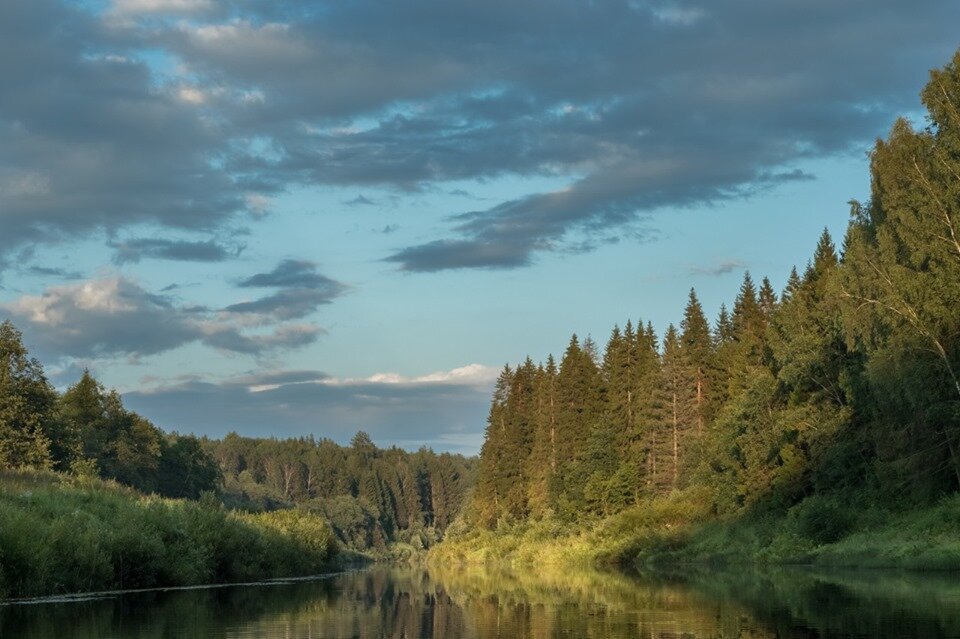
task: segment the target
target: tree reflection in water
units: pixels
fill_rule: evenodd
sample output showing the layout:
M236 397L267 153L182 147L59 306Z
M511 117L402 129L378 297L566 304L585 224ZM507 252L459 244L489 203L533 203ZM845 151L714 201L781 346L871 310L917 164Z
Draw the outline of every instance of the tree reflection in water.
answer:
M953 576L868 572L818 572L802 570L716 571L636 575L575 569L512 570L493 568L433 567L429 569L377 567L316 581L221 588L128 594L77 602L0 606L0 637L65 637L69 638L136 637L301 637L330 639L419 638L446 639L660 638L691 637L791 638L796 637L960 637L960 579Z

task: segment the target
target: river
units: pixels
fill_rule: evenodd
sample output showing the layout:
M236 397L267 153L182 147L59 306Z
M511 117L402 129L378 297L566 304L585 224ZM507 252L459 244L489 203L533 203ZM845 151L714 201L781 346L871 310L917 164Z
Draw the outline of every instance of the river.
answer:
M960 575L884 572L823 572L799 569L698 571L681 574L632 575L581 570L514 571L490 568L393 568L377 567L309 581L117 594L67 601L47 601L0 605L0 638L100 638L146 637L367 639L372 638L416 639L635 638L725 638L878 637L915 638L960 637Z

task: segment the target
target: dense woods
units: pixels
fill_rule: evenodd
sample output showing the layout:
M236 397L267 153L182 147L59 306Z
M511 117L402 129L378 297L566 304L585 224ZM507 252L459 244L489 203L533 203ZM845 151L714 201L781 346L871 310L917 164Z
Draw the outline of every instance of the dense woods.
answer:
M0 323L0 468L23 468L50 469L82 476L97 476L131 486L145 493L156 493L168 497L199 498L204 491L214 491L218 485L220 474L213 459L203 451L199 439L193 436L164 433L143 417L125 408L118 393L107 390L86 371L78 382L60 394L50 384L39 361L30 357L19 332L10 321Z
M221 440L205 441L204 448L214 457L223 473L223 499L228 505L248 510L268 510L297 506L321 513L327 518L342 541L353 548L383 550L390 542L401 541L421 550L437 541L459 512L472 486L476 462L459 455L437 454L426 448L412 453L396 448L378 449L366 433L358 432L347 448L328 440L316 440L312 438L264 439L244 438L232 433Z
M919 506L960 489L960 71L960 54L945 69L934 71L921 97L930 117L925 128L917 130L901 118L887 139L877 142L871 156L871 195L868 203L851 202L851 219L840 248L825 230L805 267L791 272L783 291L775 291L767 277L757 282L747 273L734 300L710 323L693 289L679 322L658 335L648 323L629 321L613 329L602 353L592 341L573 336L559 360L505 367L496 385L480 460L478 485L466 517L487 529L530 520L600 517L643 505L665 495L684 495L719 514L791 507L807 499L811 532L825 542L843 535L845 506L867 501Z
M459 455L437 454L425 448L412 453L396 448L380 449L361 431L346 448L330 440L313 438L265 439L244 438L232 433L221 440L200 439L194 436L164 433L145 418L125 408L118 392L108 391L88 372L61 394L47 380L41 364L29 356L19 332L10 322L0 323L0 469L34 468L60 471L76 476L110 479L144 493L176 498L198 499L207 491L229 507L253 513L298 508L326 518L344 544L358 550L383 550L393 541L405 542L417 550L434 544L460 511L473 483L476 461Z

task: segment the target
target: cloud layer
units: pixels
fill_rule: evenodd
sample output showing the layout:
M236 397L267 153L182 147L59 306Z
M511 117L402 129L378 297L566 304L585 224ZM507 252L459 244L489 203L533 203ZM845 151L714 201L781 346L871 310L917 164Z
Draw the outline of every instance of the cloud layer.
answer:
M56 0L11 0L0 7L0 257L28 242L50 242L99 229L115 230L141 223L204 233L269 210L270 195L297 185L379 186L410 192L454 180L484 180L505 176L546 176L566 182L564 189L519 194L486 209L452 212L448 231L385 256L404 271L524 267L543 251L582 249L621 235L642 214L666 207L691 206L744 195L786 180L807 178L790 165L800 160L859 148L886 127L893 114L912 107L923 69L943 62L955 48L960 5L931 1L722 0L706 3L648 1L438 0L325 2L182 0L117 0L103 12ZM224 258L224 247L204 241L151 244L136 239L118 254L118 261L152 258L211 260Z
M314 312L319 306L330 303L335 299L348 291L347 286L320 273L314 263L303 260L288 260L281 261L272 271L253 275L239 282L238 286L242 288L272 288L277 289L274 293L252 300L231 305L223 309L228 313L260 316L266 319L285 320L302 318Z
M470 454L478 452L495 371L479 365L469 366L412 379L390 374L379 374L365 380L341 380L319 371L296 370L254 373L214 383L190 379L124 395L125 403L155 420L162 427L220 437L231 430L253 436L295 436L313 434L346 442L358 430L366 430L381 445L397 444L412 449L423 445ZM278 429L271 433L269 424Z
M0 305L0 310L24 330L29 342L38 346L44 359L138 357L153 355L196 342L224 351L258 356L272 352L305 346L315 341L322 332L319 327L309 324L282 324L265 331L252 331L203 307L177 305L172 298L149 292L130 279L117 276L86 281L72 285L50 287L40 295L21 297L10 303Z

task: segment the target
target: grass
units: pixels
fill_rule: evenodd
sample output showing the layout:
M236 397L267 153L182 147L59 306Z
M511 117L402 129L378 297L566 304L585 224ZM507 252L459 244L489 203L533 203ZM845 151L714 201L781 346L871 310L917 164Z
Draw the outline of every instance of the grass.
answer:
M323 519L297 510L258 514L241 514L224 510L215 499L192 501L145 496L111 482L75 478L50 472L4 471L0 473L0 598L36 596L75 592L206 584L314 574L328 569L338 550L332 533Z
M496 531L471 531L449 538L430 551L430 561L439 564L477 564L503 562L519 566L549 565L634 566L720 565L795 565L936 570L960 570L960 494L948 497L933 505L908 511L895 511L871 501L819 496L810 497L786 511L770 512L756 511L718 519L700 504L708 503L698 495L689 493L677 493L602 520L563 525L548 520L502 527Z

